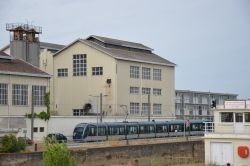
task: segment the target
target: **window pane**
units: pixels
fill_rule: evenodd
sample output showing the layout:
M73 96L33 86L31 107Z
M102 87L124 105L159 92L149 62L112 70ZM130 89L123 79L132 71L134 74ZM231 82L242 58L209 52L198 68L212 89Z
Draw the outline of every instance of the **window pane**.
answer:
M235 113L236 122L243 122L243 113Z
M233 113L231 112L222 112L221 115L221 122L233 122Z
M250 113L248 112L249 113L245 113L245 122L250 122Z
M87 66L86 62L87 62L86 58L86 54L76 54L78 55L73 55L73 76L82 76L87 74Z

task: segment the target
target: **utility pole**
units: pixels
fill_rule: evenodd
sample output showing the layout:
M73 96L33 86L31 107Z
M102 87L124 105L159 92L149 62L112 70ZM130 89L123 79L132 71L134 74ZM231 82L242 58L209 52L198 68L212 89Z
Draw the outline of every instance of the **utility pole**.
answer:
M184 116L184 95L182 93L181 98L181 114L183 118L184 119L185 119Z
M211 99L210 90L209 90L208 103L208 107L209 115L207 116L210 116L211 110ZM211 117L207 118L210 120L211 120Z
M150 119L151 107L150 98L150 94L148 94L148 120L150 123Z
M33 143L33 135L34 121L34 98L33 100L34 96L34 90L32 86L31 102L31 140Z
M102 98L103 96L101 92L100 95L100 123L102 123L102 117L103 113L102 108Z

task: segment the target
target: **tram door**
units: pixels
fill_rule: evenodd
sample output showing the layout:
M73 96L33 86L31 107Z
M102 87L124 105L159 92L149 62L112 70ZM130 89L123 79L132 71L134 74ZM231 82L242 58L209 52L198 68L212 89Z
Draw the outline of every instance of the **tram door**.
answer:
M235 133L243 133L244 132L243 119L243 113L235 113L235 119L234 117L235 120L234 125L234 129Z

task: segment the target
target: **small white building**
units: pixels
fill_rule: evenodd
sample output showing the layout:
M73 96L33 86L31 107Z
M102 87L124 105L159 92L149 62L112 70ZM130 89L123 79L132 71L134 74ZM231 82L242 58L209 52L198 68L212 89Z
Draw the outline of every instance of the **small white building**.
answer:
M250 166L250 157L249 153L250 145L250 101L241 101L238 100L234 101L225 101L224 105L214 110L214 123L206 123L205 128L205 158L206 164L224 165L228 164L236 166Z

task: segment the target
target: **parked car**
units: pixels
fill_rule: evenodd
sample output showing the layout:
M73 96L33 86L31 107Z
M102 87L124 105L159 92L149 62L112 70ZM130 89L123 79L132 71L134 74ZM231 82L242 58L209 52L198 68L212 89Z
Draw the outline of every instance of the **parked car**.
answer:
M60 143L65 142L66 144L67 140L67 137L60 133L50 133L52 134L48 134L48 138L54 139L52 138L54 138Z

